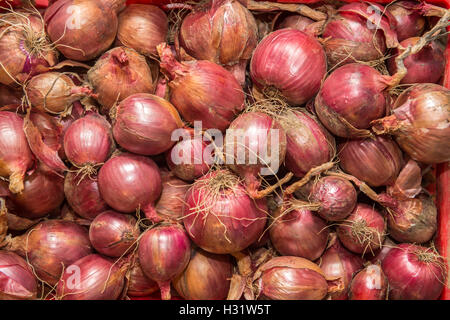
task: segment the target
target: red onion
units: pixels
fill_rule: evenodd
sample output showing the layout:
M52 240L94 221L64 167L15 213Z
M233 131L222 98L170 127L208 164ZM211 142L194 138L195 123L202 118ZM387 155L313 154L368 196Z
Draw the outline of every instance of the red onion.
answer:
M199 249L192 249L190 260L185 270L172 281L174 287L178 293L186 300L223 300L227 298L230 286L230 280L232 276L233 265L229 255L219 255L206 252L198 248Z
M140 4L129 4L119 15L119 20L116 44L125 46L133 49L143 55L151 57L157 55L157 51L156 46L161 43L166 41L168 30L168 20L166 15L163 10L154 5Z
M97 1L85 0L59 0L47 8L44 17L50 39L58 44L57 48L66 58L79 61L88 61L98 56L109 48L115 39L118 27L118 12L124 8L125 0L101 0Z
M303 16L299 14L291 14L287 16L279 23L278 29L289 28L295 29L303 32L308 33L310 25L314 23L315 21L307 17Z
M371 186L393 185L403 165L403 159L401 151L396 143L392 139L387 136L378 136L373 139L370 138L366 139L348 140L343 142L338 145L338 152L340 160L340 166L346 172L365 182Z
M269 95L277 94L281 94L289 103L297 105L303 104L313 97L319 90L321 82L325 75L327 70L325 53L319 42L314 38L300 31L292 29L282 29L274 32L265 37L258 45L253 54L250 66L250 75L255 86L261 91Z
M64 183L64 191L67 201L70 206L77 214L86 219L93 220L98 215L108 209L108 206L101 196L99 190L97 176L87 177L83 178L75 172L67 172Z
M256 296L263 299L280 300L320 300L326 297L327 291L327 283L324 273L319 266L308 260L300 257L283 256L273 258L258 268L254 275L253 280L257 288Z
M36 299L37 293L37 283L32 271L25 260L13 252L0 251L0 300L29 300Z
M368 253L367 256L367 260L374 264L378 262L383 262L383 261L389 252L391 250L398 245L388 237L386 237L382 247L378 250L374 252L376 254L372 254Z
M325 277L329 283L329 290L330 298L334 300L346 300L348 297L348 292L353 275L363 268L363 259L359 256L352 253L345 249L340 243L338 239L333 236L328 249L324 253L320 260L319 265L323 271Z
M447 275L447 269L442 258L438 255L432 249L412 244L401 244L391 250L383 261L382 268L388 279L390 292L389 293L389 298L395 300L434 300L438 299L444 287L445 280Z
M14 193L18 193L23 191L24 187L23 181L27 170L33 165L33 156L24 133L23 128L24 123L23 119L13 112L4 111L0 111L0 177L9 178L9 189Z
M127 295L134 297L145 297L150 295L159 290L158 284L153 280L149 279L143 272L140 264L137 258L130 272L127 293Z
M322 87L315 101L315 110L320 120L328 130L339 137L358 138L370 136L370 134L367 130L370 126L370 122L385 115L387 106L385 89L388 87L386 77L381 75L378 71L371 67L361 64L351 63L338 68L331 73L324 82Z
M396 23L396 30L398 41L402 41L408 38L413 37L420 36L423 32L425 30L426 22L425 18L421 15L418 9L419 3L414 1L405 1L403 0L390 4L386 8L394 18Z
M154 89L152 73L149 66L146 61L145 57L139 54L132 49L125 47L117 47L108 51L99 58L96 63L88 72L88 79L96 95L96 99L102 106L106 114L115 104L132 95L138 93L153 93Z
M62 300L117 300L120 296L123 290L125 282L125 275L127 270L127 266L114 263L114 261L96 254L91 254L76 261L66 268L62 276L57 285L56 292L57 299Z
M164 152L171 148L175 142L171 139L173 131L183 126L182 120L174 106L164 99L154 95L142 93L131 95L120 103L117 107L113 129L114 138L120 146L131 152L143 155L156 155Z
M128 153L122 153L120 155L110 158L99 171L98 182L100 193L107 204L115 210L126 213L133 213L138 209L143 210L147 218L158 220L154 207L154 203L159 197L161 193L161 179L158 167L152 159Z
M248 112L242 114L235 119L230 125L225 138L224 150L226 159L226 164L244 180L247 190L252 197L257 197L259 187L261 183L259 175L271 175L276 174L285 157L286 151L286 133L278 122L268 115L260 112Z
M404 91L397 99L393 107L393 113L392 115L373 122L373 130L378 134L390 133L394 135L396 141L402 149L413 159L428 164L432 164L450 161L450 146L448 137L450 136L450 127L447 122L450 117L450 90L435 84L416 84Z
M176 61L170 47L166 44L162 44L158 46L158 51L161 58L160 66L162 70L170 79L169 86L171 88L170 101L178 110L184 119L190 122L201 121L204 129L214 129L225 130L233 119L244 108L244 94L241 87L233 75L222 67L214 63L205 60L180 62Z
M1 65L0 70L0 83L7 85L18 84L22 84L32 76L46 71L57 63L57 54L47 37L45 30L45 26L41 16L37 10L34 12L27 12L21 11L4 13L0 15L2 22L0 25L0 61Z
M271 242L276 250L283 256L296 256L305 258L313 261L319 258L326 248L329 234L325 221L310 211L305 209L297 208L293 205L287 207L283 206L273 215L273 222L270 228L270 236Z
M63 146L64 142L64 136L67 131L67 130L73 122L82 117L85 115L85 111L83 105L79 102L81 101L75 101L72 106L72 110L70 116L62 117L64 116L59 116L59 123L61 124L62 128L62 133L60 139L60 145ZM61 159L67 159L63 147L61 147L58 153Z
M370 206L362 203L358 203L353 211L346 219L343 223L338 226L337 231L337 235L339 239L346 248L353 252L361 254L368 252L374 253L373 252L381 247L386 235L386 224L382 215Z
M183 227L177 224L171 224L158 226L148 230L144 234L140 239L138 252L140 264L146 276L156 281L160 287L162 300L171 300L170 289L170 281L184 270L189 263L191 246L189 238L183 228Z
M240 183L238 178L226 170L219 170L210 173L198 179L189 190L185 197L184 216L184 225L193 242L206 251L219 254L233 253L243 250L256 241L261 235L266 223L267 206L265 199L255 200L250 198L245 189Z
M28 261L33 267L40 279L53 286L57 283L60 278L63 268L67 268L70 264L92 252L87 230L74 222L59 220L47 220L33 227L25 234L11 239L8 244L7 249L15 252L24 257L28 257Z
M407 70L407 74L402 79L400 83L404 84L423 83L437 83L444 73L445 65L444 49L441 46L437 41L432 41L417 53L409 55L408 57L404 59L404 64ZM403 51L395 49L391 58L387 62L388 69L391 75L397 73L397 66L394 58ZM415 45L419 41L419 37L407 38L399 44L405 48Z
M190 186L190 185L183 181L177 178L173 173L169 171L161 170L162 188L162 192L160 197L155 207L157 213L161 218L165 219L169 219L176 220L184 215L183 214L184 198Z
M388 282L386 277L380 265L376 264L370 264L361 271L356 274L351 283L349 291L349 300L386 300L387 296L388 286Z
M257 25L255 19L250 11L237 0L211 0L195 7L193 11L184 18L179 31L179 38L180 46L190 55L199 60L208 60L223 66L234 74L239 83L243 84L245 81L245 71L247 62L251 57L252 53L256 46L258 41L257 37L258 33Z

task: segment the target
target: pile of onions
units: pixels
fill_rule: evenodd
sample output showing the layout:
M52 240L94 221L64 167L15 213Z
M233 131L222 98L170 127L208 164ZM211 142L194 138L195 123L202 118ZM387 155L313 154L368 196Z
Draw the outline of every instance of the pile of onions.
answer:
M148 296L155 292L159 290L158 284L153 280L147 277L143 272L140 264L137 258L129 272L129 278L128 282L127 295L134 297Z
M338 145L338 150L340 161L340 165L343 170L348 173L372 186L376 186L393 185L403 165L403 158L401 150L395 142L388 136L378 136L373 139L372 138L351 140L344 141Z
M56 292L57 299L62 300L117 300L120 296L123 290L125 283L125 275L128 268L126 264L121 266L113 261L97 254L90 254L74 262L66 268L62 276L57 285Z
M242 84L245 82L245 71L247 62L251 57L254 50L257 44L258 29L255 19L250 11L237 0L211 0L207 2L199 5L190 13L184 18L179 31L179 44L186 53L199 60L207 60L221 65L233 73L237 80Z
M249 196L237 177L225 170L218 170L210 173L198 179L189 190L185 197L184 216L184 225L193 242L206 251L219 254L233 253L241 251L256 241L261 235L266 224L267 206L265 199L254 200Z
M370 122L385 115L387 106L386 95L385 89L388 85L387 80L378 71L371 67L363 64L351 63L338 68L329 75L324 82L315 100L315 110L322 124L331 132L337 136L351 138L366 137L371 135L367 130L370 126Z
M392 115L372 122L373 130L378 134L391 133L403 151L404 151L414 160L428 164L434 164L450 161L450 143L449 145L450 127L447 122L450 117L450 90L436 84L416 84L404 91L397 99L393 107Z
M33 156L28 144L23 128L24 124L23 119L14 112L4 111L0 111L0 177L9 178L9 189L14 193L18 193L24 190L24 178L27 171L33 164Z
M105 51L113 44L118 28L118 19L117 14L124 8L125 0L100 0L96 1L86 0L62 0L54 3L47 8L44 17L47 29L47 33L52 41L58 44L57 48L66 58L78 61L87 61L95 58Z
M184 119L190 122L201 121L204 129L217 129L224 131L230 124L234 117L244 108L244 94L241 87L232 74L222 67L212 62L204 60L194 61L178 62L175 58L171 49L167 44L158 45L158 50L161 60L160 66L162 70L170 80L169 85L171 90L170 97L170 101L178 110Z
M300 105L311 99L319 90L322 80L325 76L327 68L325 52L319 42L311 36L298 30L290 29L282 29L271 33L267 36L259 43L252 56L250 67L250 74L255 87L268 95L280 95L286 99L289 103L296 105Z
M434 300L438 299L444 287L447 270L444 260L433 249L411 244L401 244L389 251L382 263L382 267L389 283L389 298L395 300Z
M359 254L363 254L367 252L373 253L376 250L382 247L386 234L386 223L382 215L371 206L362 203L358 203L353 211L337 228L337 236L344 246L351 251Z
M139 247L138 252L140 264L145 275L151 279L156 281L161 291L161 296L163 300L170 300L171 296L170 291L170 281L183 271L189 263L191 246L190 240L183 227L177 224L164 225L164 224L147 230L141 238L139 242Z
M386 277L380 265L378 264L370 264L362 270L356 274L351 283L349 291L349 300L385 300L387 296L388 286L388 282Z
M273 258L259 267L255 273L253 279L254 286L256 286L256 296L263 299L280 300L322 300L327 294L328 287L324 272L320 267L314 263L304 258L287 256Z
M30 268L25 260L15 253L1 250L0 253L0 300L28 300L35 299L37 295L37 282Z
M0 15L2 22L0 26L0 62L2 67L0 67L0 83L7 85L18 84L23 84L29 77L46 71L57 63L57 53L47 38L41 15L37 12L11 12Z
M33 267L38 277L42 280L53 286L57 283L61 276L62 271L75 261L87 255L91 254L92 250L87 230L74 222L59 220L54 219L42 222L31 228L26 234L11 239L8 243L6 249L17 253L23 257L27 257L29 262Z
M129 4L119 15L118 27L116 45L125 46L133 49L141 54L149 57L157 55L157 51L156 46L161 43L166 41L168 30L168 20L165 12L156 6L143 4Z
M95 218L90 225L89 232L89 238L93 247L101 254L111 257L120 257L125 254L131 252L131 250L134 246L140 233L136 218L132 216L119 213L110 210L102 213Z
M171 148L175 142L171 139L173 131L183 126L182 120L174 106L166 100L155 95L149 94L142 93L132 95L125 99L117 106L113 128L113 134L115 139L118 144L127 150L134 153L144 155L156 155L164 152Z
M413 37L420 36L425 29L426 23L425 17L423 17L418 9L419 3L414 1L403 0L387 5L387 11L391 14L395 21L396 26L395 30L397 35L398 41L402 41L408 38Z
M437 41L432 41L419 51L418 53L410 55L404 59L404 64L407 70L407 74L402 79L400 83L404 84L421 83L437 83L443 75L445 67L445 63L444 50ZM403 51L398 49L393 50L393 55L387 62L388 69L391 75L397 73L397 66L394 58ZM420 37L413 37L404 40L399 44L405 48L409 46L414 46L419 41Z
M101 56L87 74L89 82L92 86L95 93L97 101L102 105L104 114L106 113L117 103L133 94L140 93L153 93L154 89L153 80L151 70L144 57L132 49L125 47L117 47L110 50Z
M178 293L186 300L223 300L227 298L230 286L230 280L232 276L233 264L229 255L219 255L206 252L198 248L192 248L190 260L185 270L172 281L174 287Z
M98 185L101 196L109 206L115 210L125 213L133 213L138 209L142 210L147 218L152 219L158 219L154 208L154 204L161 194L161 179L158 167L152 159L142 156L136 155L129 153L123 153L119 155L111 158L102 166L99 172L98 179Z

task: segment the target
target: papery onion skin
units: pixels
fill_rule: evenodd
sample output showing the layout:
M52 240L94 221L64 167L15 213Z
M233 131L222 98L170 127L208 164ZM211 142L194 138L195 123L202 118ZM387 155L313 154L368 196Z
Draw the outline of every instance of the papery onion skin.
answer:
M103 113L107 114L113 106L131 95L139 93L154 93L154 88L152 74L149 66L146 61L145 57L141 55L134 50L126 47L117 47L108 51L101 56L87 74L90 85L91 84L96 95L96 100L101 104Z
M394 184L395 180L403 166L403 158L401 150L395 142L388 136L378 136L374 138L349 140L343 142L338 145L338 152L340 160L340 166L346 172L365 182L369 185L375 187Z
M363 64L352 63L340 67L333 71L325 80L315 100L315 110L319 119L328 130L335 135L341 137L354 138L358 137L359 132L351 128L351 126L357 129L369 129L371 121L379 118L385 115L387 106L385 89L387 85L383 77L378 71L371 67Z
M189 263L191 246L189 238L182 226L177 224L163 225L147 230L140 239L138 251L139 261L146 276L156 281L161 289L161 296L163 300L170 300L170 281L183 271Z
M191 255L189 263L184 271L172 281L174 287L178 293L186 300L222 300L226 299L230 286L230 280L232 276L233 265L229 255L220 255L209 253L198 248L191 250Z
M61 300L117 300L122 293L125 282L125 277L126 269L118 266L114 261L97 254L91 254L80 259L74 262L69 266L66 269L57 285L56 292L57 298Z
M325 75L327 67L325 52L317 40L311 36L297 30L291 29L282 29L271 33L262 40L258 45L253 54L250 65L250 74L254 84L262 93L266 90L277 90L290 104L300 105L306 102L314 96L319 90L322 79Z
M386 277L380 265L370 264L362 270L355 275L350 286L349 293L349 300L386 300L388 288L388 282Z
M59 44L58 49L66 58L78 61L88 61L98 56L109 48L115 39L118 27L118 19L117 14L124 6L126 0L101 0L97 1L85 0L59 0L47 8L44 17L47 28L47 32L51 40Z
M24 133L23 128L24 122L22 118L13 112L5 111L0 111L0 177L9 178L10 182L9 188L14 194L22 191L24 187L23 181L27 170L33 165L33 156Z
M30 267L24 259L15 253L1 250L0 253L0 300L31 300L36 298L37 294L37 282Z
M132 95L126 98L117 106L113 128L114 137L117 143L127 150L134 153L144 155L156 155L165 152L176 143L172 139L172 132L184 126L178 112L172 104L166 100L155 95L149 94L141 93Z
M423 17L418 9L414 9L414 6L418 6L420 3L413 1L398 1L393 3L385 8L391 13L394 18L396 22L396 30L398 41L402 41L408 38L413 37L420 36L424 31L426 26L426 22L425 17Z
M119 213L109 210L111 211L106 211L97 216L92 222L89 229L89 238L93 247L101 254L111 257L120 257L125 254L131 252L136 243L140 233L139 229L137 225L137 220L132 216Z
M372 128L377 134L390 133L394 136L401 149L409 155L414 160L428 164L435 164L450 161L450 127L449 123L450 115L450 90L436 84L416 84L404 91L397 99L393 107L392 115L376 121L372 122Z
M122 45L133 49L141 54L149 57L157 55L156 45L166 41L168 30L168 19L163 10L154 5L140 4L129 4L119 15L118 28L116 44Z
M138 259L136 259L130 271L127 295L134 297L143 297L148 296L155 292L159 290L158 284L153 280L147 277L143 272Z
M23 257L27 256L29 262L33 267L39 278L51 285L55 285L59 281L62 271L75 261L87 255L91 254L92 250L87 230L74 222L58 220L55 219L42 222L30 229L26 234L12 239L9 243L7 249L17 253Z
M432 257L430 261L421 260L421 255L432 252L431 249L412 244L399 244L397 247L391 250L383 261L382 268L388 279L389 285L389 298L393 300L434 300L438 299L443 289L447 272L444 261L439 257Z

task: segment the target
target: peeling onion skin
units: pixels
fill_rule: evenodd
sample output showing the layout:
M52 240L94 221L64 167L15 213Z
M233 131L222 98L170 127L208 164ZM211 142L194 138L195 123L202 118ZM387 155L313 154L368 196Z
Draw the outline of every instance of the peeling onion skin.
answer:
M402 41L408 38L422 35L423 31L424 31L426 26L426 22L425 18L421 15L419 9L413 9L414 6L418 6L420 4L415 1L398 1L393 3L385 8L391 13L394 18L396 22L396 30L398 41Z
M250 74L254 85L261 91L268 89L276 89L290 104L299 105L303 104L313 97L319 90L322 79L326 73L327 66L325 53L322 47L316 39L300 31L292 29L282 29L271 33L262 40L256 48L253 54L250 65Z
M380 265L371 264L356 274L352 281L349 291L349 300L386 300L387 296L388 286L388 282L386 277Z
M32 300L36 299L37 293L37 282L35 277L33 274L31 269L25 260L15 253L1 250L0 253L0 276L1 280L0 287L0 300Z

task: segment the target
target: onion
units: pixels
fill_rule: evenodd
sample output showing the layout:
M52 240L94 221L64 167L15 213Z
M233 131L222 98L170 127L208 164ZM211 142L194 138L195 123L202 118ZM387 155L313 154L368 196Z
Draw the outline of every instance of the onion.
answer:
M97 254L91 254L80 259L74 262L69 266L66 269L57 285L56 292L57 299L62 300L117 300L120 296L123 290L125 282L125 274L127 269L126 265L122 266L115 264L112 260L103 257Z
M64 142L64 136L71 124L75 121L83 116L84 116L85 112L84 108L80 101L77 101L72 104L72 110L70 116L62 117L64 116L59 116L59 123L61 124L62 128L62 133L60 137L60 143L61 147L58 152L60 159L67 159L66 155L65 154L63 146Z
M255 200L250 198L245 189L240 183L238 178L225 170L219 170L210 173L198 179L189 190L185 197L184 216L184 225L193 242L206 251L219 254L233 253L241 251L256 241L261 235L266 223L267 205L265 199Z
M299 14L291 14L287 16L279 23L278 29L289 28L295 29L303 32L308 33L310 25L314 23L315 21L309 18Z
M182 120L174 106L164 99L154 95L142 93L131 95L120 103L117 107L113 129L114 137L118 144L127 150L131 152L143 155L156 155L164 152L171 148L175 142L171 139L173 131L183 126Z
M37 293L37 283L32 271L25 260L13 252L0 251L0 300L29 300L36 299Z
M386 235L386 224L382 215L370 206L362 203L358 203L353 211L346 219L343 223L338 226L337 231L338 238L346 248L353 252L361 254L368 252L372 253L376 250L382 247L382 244Z
M388 87L386 77L381 75L378 71L371 67L361 64L351 63L338 68L331 73L324 82L322 87L315 101L315 110L320 120L327 129L334 134L340 137L354 138L371 136L367 130L370 126L370 122L385 115L387 106L385 89Z
M420 36L425 29L426 23L425 17L421 16L420 12L418 8L419 3L414 1L398 1L393 3L386 7L395 20L396 24L396 30L398 41L402 41L408 38L413 37Z
M343 142L338 145L338 150L341 168L346 172L365 182L371 186L393 185L403 165L403 159L401 151L396 143L387 136L378 136L372 140L371 138L365 139L350 140Z
M97 1L85 0L59 0L47 8L44 17L50 39L58 44L57 48L63 55L69 59L80 61L88 61L98 56L109 48L115 39L118 27L118 12L124 8L125 0L101 0Z
M170 80L169 85L171 90L170 97L170 101L178 110L184 119L190 122L201 121L204 129L214 129L225 130L233 119L244 108L244 94L241 87L233 75L222 67L214 63L205 60L180 62L176 61L170 47L166 44L162 44L158 46L158 51L161 58L160 67Z
M117 47L108 51L99 58L96 63L88 72L88 79L94 90L98 102L102 105L104 113L107 113L115 104L132 95L138 93L153 93L154 89L152 74L149 66L146 61L145 57L139 54L132 49L125 47Z
M22 102L23 92L22 90L16 90L0 83L0 106L15 105L21 105Z
M432 249L412 244L401 244L390 251L383 261L382 266L384 272L388 279L390 292L389 293L389 298L395 300L434 300L438 299L444 287L447 271L445 264L442 258L435 253Z
M258 29L255 19L250 11L237 0L211 0L195 7L193 11L184 18L179 31L179 42L181 47L190 55L199 60L207 60L221 65L233 73L237 80L242 84L245 82L245 71L247 62L251 57L253 51L257 44Z
M391 250L395 247L396 247L396 243L393 241L388 237L386 237L384 242L382 248L376 251L373 255L369 253L367 255L367 260L374 264L375 264L379 261L380 262L382 262L389 252Z
M184 271L172 281L174 287L178 293L186 300L222 300L226 299L229 291L233 266L229 255L220 255L208 253L198 248L191 250L191 255L189 263Z
M0 177L9 178L9 189L14 193L18 193L23 191L24 187L23 181L27 170L33 165L33 156L24 133L23 128L24 123L23 119L13 112L4 111L0 111Z
M291 104L299 105L305 103L315 95L319 90L321 82L325 75L327 67L326 62L326 57L323 49L319 42L314 38L300 31L292 29L282 29L274 32L265 37L258 45L253 54L250 66L250 75L255 86L264 93L271 95L279 93L283 97Z
M313 261L319 258L326 248L329 234L325 221L310 211L302 208L291 205L292 206L282 207L273 215L273 222L270 228L270 236L271 242L276 250L283 256L296 256L305 258Z
M329 283L329 290L330 298L334 300L346 300L348 297L348 292L351 281L354 274L363 268L363 259L359 256L352 253L347 250L342 246L337 238L334 235L330 241L329 247L321 257L319 265L323 271L325 277Z
M73 172L67 172L64 183L64 191L67 201L70 206L77 214L86 219L93 220L96 216L105 211L108 210L108 206L101 196L99 191L98 182L98 177L94 176L82 178L73 169Z
M351 283L349 294L349 300L386 300L387 296L388 286L388 282L386 277L380 265L370 264L361 271L356 274Z
M450 126L447 121L450 117L450 90L435 84L416 84L404 91L397 99L393 107L393 115L377 120L372 123L374 131L378 134L390 133L394 135L396 141L399 145L412 159L428 164L440 163L450 161Z
M143 272L140 264L137 258L129 274L129 280L128 284L127 295L134 297L143 297L148 296L159 290L158 284L153 280L149 279Z
M136 209L140 209L144 211L146 217L150 219L158 219L154 208L154 204L161 194L161 179L158 167L152 159L128 153L123 153L119 155L111 158L102 166L99 172L98 183L101 196L109 206L115 210L126 213L134 213Z
M407 74L402 79L400 83L404 84L421 83L437 83L444 73L445 63L444 50L437 41L432 41L417 53L409 55L408 57L404 59L404 64L407 70ZM403 51L397 49L393 50L393 55L387 62L388 69L391 75L397 73L397 66L394 58ZM399 44L405 48L415 45L420 39L419 37L407 38Z
M57 283L64 269L77 260L91 253L92 251L87 230L74 222L59 220L47 220L33 227L25 234L11 239L8 244L7 250L15 252L24 257L27 257L29 262L33 267L40 279L53 286Z
M22 84L32 76L46 71L57 63L57 53L46 36L44 23L38 11L35 12L13 11L6 13L0 15L2 22L0 25L0 61L1 65L0 70L0 83L7 85L18 84Z
M169 225L163 225L147 230L140 239L138 252L140 264L145 275L158 283L161 291L161 296L163 300L170 300L170 281L184 270L189 263L191 246L189 238L182 226L174 223Z
M190 186L190 185L183 181L177 178L173 173L169 171L161 170L162 188L162 192L160 197L155 207L157 213L161 218L166 219L177 220L183 216L183 212L184 198Z
M141 54L149 57L157 55L157 51L156 46L161 43L166 41L168 30L168 20L166 15L163 10L154 5L138 4L129 4L119 15L119 20L116 44L125 46L133 49Z
M276 300L320 300L326 297L327 291L327 283L324 273L319 266L308 260L300 257L283 256L273 258L258 268L254 275L253 280L257 288L256 296L267 299Z
M231 169L244 179L247 190L252 197L257 197L258 191L261 184L259 174L266 175L272 175L276 174L285 157L286 151L286 133L278 122L268 115L260 112L248 112L238 116L230 125L225 138L225 149L226 162Z

